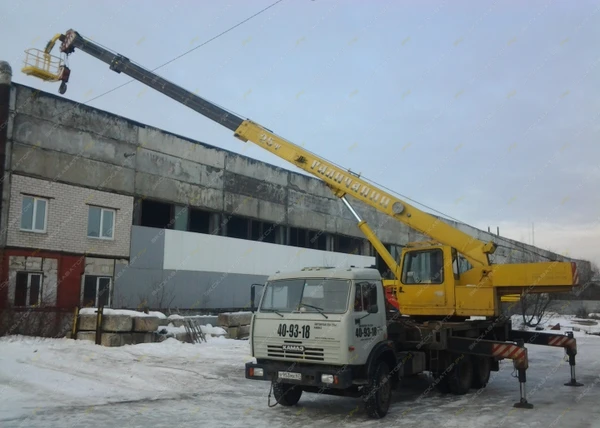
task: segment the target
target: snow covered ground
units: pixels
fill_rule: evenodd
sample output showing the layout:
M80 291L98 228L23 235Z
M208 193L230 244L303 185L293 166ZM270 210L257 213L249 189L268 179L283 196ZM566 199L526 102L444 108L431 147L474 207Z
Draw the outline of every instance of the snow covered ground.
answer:
M528 372L528 399L535 407L531 410L516 409L511 406L518 398L519 385L510 361L504 360L486 388L460 397L440 394L430 389L426 375L410 381L396 394L393 406L384 421L369 420L363 412L358 399L304 394L297 407L267 407L268 383L245 380L244 363L250 360L248 342L211 336L206 343L192 345L169 339L161 343L106 348L84 341L14 337L0 338L0 427L137 427L311 427L315 426L362 427L387 426L485 428L500 427L542 427L589 428L600 427L600 336L587 335L581 330L574 333L578 339L577 378L585 386L578 388L562 386L569 378L569 367L563 349L529 346L530 366ZM553 317L545 326L561 323L561 332L570 325L580 327L570 317Z

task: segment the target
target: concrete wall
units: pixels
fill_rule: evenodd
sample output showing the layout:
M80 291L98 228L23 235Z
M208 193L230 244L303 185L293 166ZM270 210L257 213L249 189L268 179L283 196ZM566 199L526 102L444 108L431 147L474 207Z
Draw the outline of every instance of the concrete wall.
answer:
M9 127L10 153L10 168L15 171L59 181L126 195L146 196L153 199L238 214L275 222L280 224L363 238L350 213L320 180L271 166L241 155L187 139L49 94L20 85L13 85L13 120ZM492 260L497 263L543 260L566 260L559 255L513 241L498 238L494 235L465 225L460 225L467 233L485 241L494 240L501 246ZM384 243L402 245L425 237L392 219L359 202L354 202L355 207L370 224ZM580 261L580 272L589 270L589 264ZM19 161L28 153L27 162ZM124 157L129 152L135 156Z
M55 250L79 254L88 253L108 256L129 257L130 227L132 219L133 201L132 197L69 185L49 180L45 180L13 174L10 178L10 202L7 233L7 245L13 247ZM43 233L20 230L23 195L33 195L47 199L46 214L46 229ZM113 239L100 239L87 236L88 224L88 211L90 204L115 209Z

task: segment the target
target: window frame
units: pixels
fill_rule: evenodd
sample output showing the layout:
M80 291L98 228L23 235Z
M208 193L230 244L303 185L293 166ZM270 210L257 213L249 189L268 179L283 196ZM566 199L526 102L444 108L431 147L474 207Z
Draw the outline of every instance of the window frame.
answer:
M88 212L87 231L86 233L88 238L93 239L97 239L110 241L115 240L115 232L116 216L117 210L113 208L109 208L95 205L88 205ZM89 222L90 210L94 208L99 209L100 211L100 220L98 232L99 232L99 236L90 236L89 234L90 220ZM113 213L112 220L112 224L111 228L112 236L110 237L102 236L104 216L105 211L109 211Z
M49 199L44 197L29 195L22 195L21 205L20 224L20 230L24 232L38 233L42 234L47 232L48 225L47 224L48 215L49 207ZM32 229L23 228L23 211L22 206L25 198L29 198L33 199L32 225ZM45 201L44 224L44 229L36 229L35 227L37 210L39 201Z
M43 288L43 284L44 276L43 272L35 271L17 271L15 277L15 289L14 293L13 302L14 307L24 308L27 307L38 307L42 304ZM19 274L23 274L27 275L26 293L25 300L25 305L17 305L15 301L17 294L17 279ZM30 299L31 283L31 279L34 275L40 277L40 281L38 294L37 305L33 305L29 304Z
M355 282L355 290L352 307L352 311L355 313L359 313L368 312L369 308L365 308L365 302L367 294L365 291L369 291L373 290L375 297L375 303L371 302L371 306L378 305L379 291L381 283L379 281L369 280L364 280L359 282ZM356 309L356 302L357 294L360 289L360 309Z
M402 269L400 278L400 282L404 285L410 285L418 286L422 285L427 286L431 286L444 284L446 275L446 270L444 265L445 261L444 256L444 251L440 248L432 248L434 249L429 249L406 252L404 255L402 262ZM438 281L434 282L433 281L429 282L413 282L408 282L407 273L409 272L406 267L407 260L412 254L435 253L435 252L442 253L442 273L441 277Z
M85 300L84 302L85 292L85 283L86 277L95 277L95 287L94 308L98 308L99 296L99 292L100 280L105 278L109 280L108 292L107 303L104 307L110 308L112 303L113 276L105 275L84 274L82 276L82 280L80 300L80 305L84 308Z

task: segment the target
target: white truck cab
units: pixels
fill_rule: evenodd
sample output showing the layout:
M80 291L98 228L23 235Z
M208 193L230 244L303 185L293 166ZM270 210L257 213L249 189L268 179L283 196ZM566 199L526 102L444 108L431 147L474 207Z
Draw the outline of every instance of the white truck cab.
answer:
M277 403L290 406L297 403L303 391L340 395L363 396L368 411L372 416L383 417L387 411L391 394L390 373L395 367L397 359L393 342L388 339L386 316L387 305L381 276L375 268L320 268L306 268L298 272L278 273L269 277L264 287L257 311L253 314L250 338L251 352L258 362L246 364L246 378L271 381Z

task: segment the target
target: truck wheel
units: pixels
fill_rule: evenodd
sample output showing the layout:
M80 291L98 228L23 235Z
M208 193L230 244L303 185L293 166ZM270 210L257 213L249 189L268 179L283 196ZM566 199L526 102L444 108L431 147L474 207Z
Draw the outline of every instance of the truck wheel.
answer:
M451 392L450 389L448 381L448 374L439 373L435 373L434 376L435 387L439 392L443 394L447 394Z
M273 387L274 397L278 403L284 406L292 406L298 403L303 391L300 387L296 385L274 382Z
M472 383L471 387L475 389L479 389L485 387L489 381L491 370L492 360L488 357L474 357L473 360L474 370Z
M468 355L463 355L461 359L457 359L454 366L447 375L448 379L448 385L451 393L457 395L463 395L469 392L473 378L473 365L471 360Z
M392 392L392 386L389 377L389 367L384 361L380 361L373 375L369 380L369 385L364 387L362 391L362 397L365 407L365 409L369 417L378 419L384 417L387 413L391 402Z

